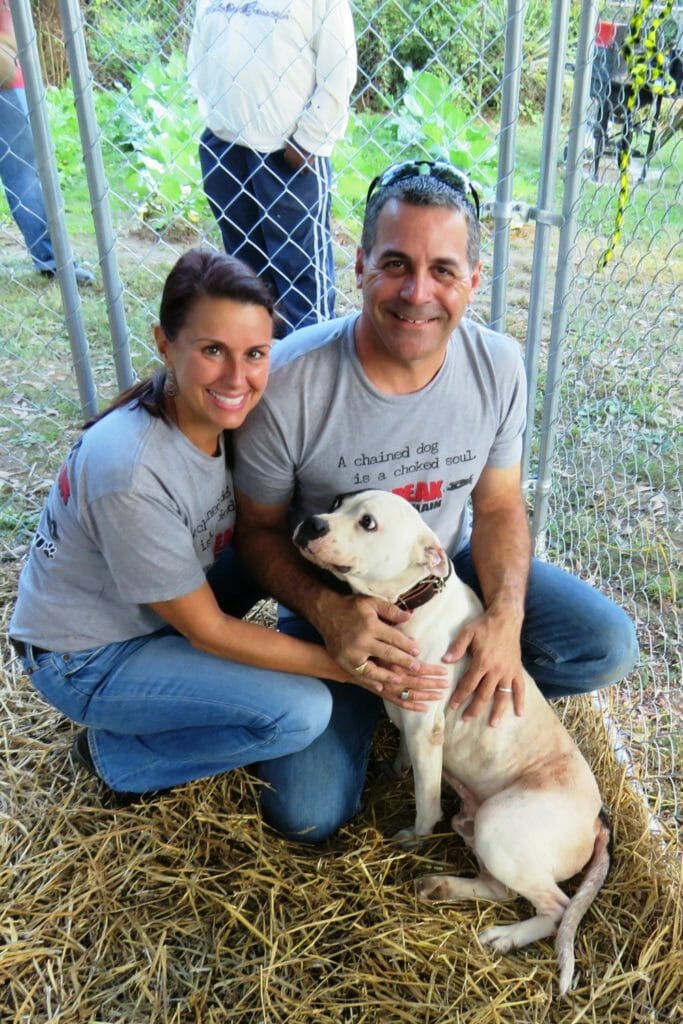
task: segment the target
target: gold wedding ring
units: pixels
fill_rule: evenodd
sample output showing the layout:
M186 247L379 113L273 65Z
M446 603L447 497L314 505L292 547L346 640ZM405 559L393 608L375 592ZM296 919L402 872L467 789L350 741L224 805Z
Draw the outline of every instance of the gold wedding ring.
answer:
M355 672L360 675L364 675L367 669L369 663L367 658L362 663L354 668Z

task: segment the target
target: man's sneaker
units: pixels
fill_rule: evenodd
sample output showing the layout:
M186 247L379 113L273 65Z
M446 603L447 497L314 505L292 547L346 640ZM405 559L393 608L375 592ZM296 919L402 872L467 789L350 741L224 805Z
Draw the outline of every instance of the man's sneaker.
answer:
M92 272L77 263L74 263L74 272L77 283L83 285L92 285L94 282L94 276ZM56 277L56 269L44 269L40 271L42 276L52 279Z
M78 284L87 285L92 285L95 279L93 273L86 268L76 263L74 266L75 277Z

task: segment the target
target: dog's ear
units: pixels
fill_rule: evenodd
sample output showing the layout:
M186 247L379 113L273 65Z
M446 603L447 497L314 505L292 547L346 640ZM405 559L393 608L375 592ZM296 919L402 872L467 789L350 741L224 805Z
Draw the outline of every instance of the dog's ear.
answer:
M428 532L423 534L418 542L418 548L417 552L418 564L427 566L432 574L442 577L447 577L449 570L449 562L448 557L445 551L441 546L433 533Z

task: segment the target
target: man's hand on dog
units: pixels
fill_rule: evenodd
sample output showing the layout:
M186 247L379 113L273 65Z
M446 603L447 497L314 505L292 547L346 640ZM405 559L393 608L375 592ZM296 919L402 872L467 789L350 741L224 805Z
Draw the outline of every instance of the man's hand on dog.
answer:
M448 686L447 669L442 665L427 665L419 662L419 651L414 641L392 625L405 622L411 617L409 613L382 599L371 597L342 597L329 595L334 602L334 611L324 616L324 624L318 626L329 654L346 671L355 683L379 695L402 709L418 711L427 710L428 702L440 699ZM409 698L401 698L409 690Z
M455 663L468 653L471 658L470 664L462 676L450 701L450 707L455 708L462 704L473 694L472 700L463 715L463 719L474 719L492 701L489 725L497 726L511 697L515 714L521 717L524 709L524 679L521 659L519 623L516 619L494 613L490 609L462 629L443 658L446 663Z

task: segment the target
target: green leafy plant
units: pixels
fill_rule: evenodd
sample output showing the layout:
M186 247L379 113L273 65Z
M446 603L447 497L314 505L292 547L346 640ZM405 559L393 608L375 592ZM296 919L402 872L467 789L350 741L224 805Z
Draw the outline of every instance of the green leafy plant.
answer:
M171 4L163 0L119 0L115 4L108 0L87 0L86 14L88 29L86 36L90 64L96 79L102 86L109 87L118 82L126 86L132 85L148 63L150 54L167 48L170 38L176 38L176 46L181 46L184 29L183 12L186 5L185 0Z
M453 98L449 85L443 76L427 71L415 72L408 68L404 71L407 84L398 113L398 141L403 148L410 147L430 158L446 160L491 184L495 178L496 157L494 133L484 121L473 121L473 112L465 103Z
M158 231L184 223L197 223L206 213L206 202L203 196L197 146L202 124L196 105L190 99L183 55L176 50L167 61L157 57L145 69L130 88L131 138L133 149L132 169L126 178L126 185L138 200L140 216Z
M54 143L56 161L62 184L71 188L83 184L85 180L78 121L71 88L67 85L60 88L50 87L46 88L46 98L51 132Z
M351 111L346 136L336 145L332 159L335 178L332 193L333 216L355 235L359 229L365 197L370 182L399 152L396 121L385 114L367 113L355 113Z
M406 87L400 100L389 105L385 113L352 113L345 138L335 148L333 161L336 177L333 195L333 213L352 233L357 234L367 189L371 179L396 160L409 158L442 159L453 163L467 171L483 185L492 187L496 172L495 134L486 122L473 120L471 111L453 99L444 78L431 72L414 72L409 68L403 68L403 74Z

